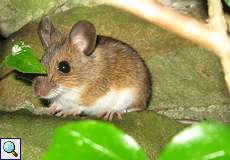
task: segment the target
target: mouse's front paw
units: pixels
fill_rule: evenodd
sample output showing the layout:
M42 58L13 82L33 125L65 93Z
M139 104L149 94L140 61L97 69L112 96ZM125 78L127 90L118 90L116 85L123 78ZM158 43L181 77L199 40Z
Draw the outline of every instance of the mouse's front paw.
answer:
M59 113L58 107L54 104L52 104L48 109L47 107L47 111L46 111L48 115L53 115L57 113L58 111Z
M75 116L80 115L81 111L76 107L72 107L72 108L65 109L60 111L57 113L56 112L56 116L60 117Z
M109 111L111 112L107 112L103 114L102 113L100 117L104 117L102 118L107 121L112 121L112 120L115 114L116 116L117 114L117 118L120 120L122 120L122 116L123 112L121 111Z
M58 112L57 110L57 106L53 105L52 105L48 108L42 108L42 111L41 109L40 114L49 115L53 115Z

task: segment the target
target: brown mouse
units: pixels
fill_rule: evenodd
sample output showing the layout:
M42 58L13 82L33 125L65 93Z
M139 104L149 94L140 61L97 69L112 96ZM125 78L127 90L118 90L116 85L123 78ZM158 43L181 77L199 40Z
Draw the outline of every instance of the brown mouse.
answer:
M45 53L41 61L47 70L47 75L36 77L33 84L35 94L44 99L48 99L52 102L49 108L47 108L47 113L59 116L79 115L82 114L90 116L104 117L107 120L112 120L114 114L117 114L120 119L122 114L131 111L142 110L146 108L151 93L150 86L150 78L148 70L142 59L134 49L127 44L118 40L108 37L97 35L96 30L93 24L84 20L77 22L72 28L69 35L65 36L54 27L49 17L47 16L42 18L38 28L38 33L45 51Z

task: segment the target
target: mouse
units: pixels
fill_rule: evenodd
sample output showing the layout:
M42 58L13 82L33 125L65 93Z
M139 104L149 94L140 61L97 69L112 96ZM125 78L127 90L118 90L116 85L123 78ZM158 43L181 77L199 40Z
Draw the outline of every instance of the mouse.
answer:
M151 95L151 83L149 71L143 60L136 50L126 43L113 38L97 34L95 26L90 22L86 20L81 20L74 24L68 34L61 33L53 24L49 16L44 16L39 23L37 31L42 45L44 49L44 53L41 59L41 62L47 70L47 75L40 75L35 78L33 82L33 86L34 94L40 98L50 101L50 106L44 111L49 115L54 115L63 117L84 115L90 117L98 117L111 121L115 115L121 120L123 114L134 111L140 111L146 109Z

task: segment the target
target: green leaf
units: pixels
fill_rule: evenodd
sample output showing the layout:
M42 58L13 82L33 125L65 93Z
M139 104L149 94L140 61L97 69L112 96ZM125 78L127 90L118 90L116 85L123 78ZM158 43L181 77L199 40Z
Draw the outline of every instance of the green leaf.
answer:
M4 66L12 68L20 72L25 73L31 73L46 74L46 70L44 66L40 63L38 58L34 56L32 50L30 46L26 45L22 42L17 42L12 48L12 54L8 55L5 59L0 66L4 65Z
M159 158L159 160L230 160L230 126L225 125L217 123L211 123L205 122L207 123L202 123L194 125L186 129L174 137L171 142L167 145L165 149L162 153Z
M85 121L70 123L64 126L60 127L56 129L54 135L53 142L42 160L148 160L148 159L144 152L136 142L133 138L116 128L111 124L103 122L96 121L90 120Z
M224 0L226 4L230 7L230 0Z

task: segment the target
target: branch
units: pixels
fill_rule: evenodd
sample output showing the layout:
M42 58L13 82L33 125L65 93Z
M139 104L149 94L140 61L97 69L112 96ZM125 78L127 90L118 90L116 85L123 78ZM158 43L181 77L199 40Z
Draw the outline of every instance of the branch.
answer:
M210 27L215 29L220 33L218 34L222 35L223 40L229 40L229 38L227 32L227 26L225 20L223 11L221 1L219 0L208 0L209 14L209 23ZM219 50L219 54L220 54L221 61L225 75L225 80L227 84L229 92L230 90L230 53L229 51L225 51L221 52L221 50ZM221 40L220 43L222 42Z
M226 33L227 29L227 26L225 20L223 11L221 1L219 0L208 0L208 5L209 21L210 27L217 30L218 31L224 33Z
M176 34L181 37L189 40L203 47L212 51L221 57L223 53L230 52L230 41L226 35L223 39L223 35L217 30L211 27L205 23L199 21L193 18L183 15L168 7L164 6L152 1L146 0L104 0L103 2L106 4L121 8L139 17L148 21L153 24L157 25L167 30ZM210 0L213 1L220 1L218 0ZM215 11L211 13L216 13ZM215 10L215 7L212 8Z
M98 0L105 4L114 6L120 8L129 12L151 23L167 30L176 34L181 37L191 41L209 50L213 51L216 55L220 57L224 71L225 75L225 79L230 92L230 40L227 34L227 29L223 13L222 7L221 0L208 0L209 9L209 13L210 19L209 17L208 23L202 22L190 17L183 15L168 7L163 6L155 2L148 0Z

